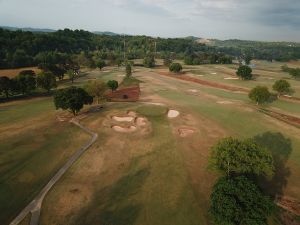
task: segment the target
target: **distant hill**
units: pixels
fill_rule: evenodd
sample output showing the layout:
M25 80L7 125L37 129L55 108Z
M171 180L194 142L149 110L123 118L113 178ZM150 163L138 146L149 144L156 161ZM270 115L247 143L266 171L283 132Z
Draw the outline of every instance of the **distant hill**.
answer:
M115 32L103 31L105 32L97 31L93 31L95 32L91 32L98 35L103 35L114 36L118 36L122 34L113 33Z
M57 31L52 29L48 29L32 28L29 27L25 28L14 27L6 26L0 26L0 28L2 28L8 30L14 31L18 30L27 31L33 32L48 33L54 32Z

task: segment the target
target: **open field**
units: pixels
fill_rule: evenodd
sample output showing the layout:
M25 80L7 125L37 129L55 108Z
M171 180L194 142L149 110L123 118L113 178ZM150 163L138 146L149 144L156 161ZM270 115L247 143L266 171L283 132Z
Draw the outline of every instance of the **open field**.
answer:
M251 102L245 93L224 90L166 76L159 74L167 68L148 69L136 67L133 75L138 81L141 91L139 102L111 102L103 104L103 109L86 115L80 122L99 135L98 140L66 173L51 190L44 200L41 213L40 224L58 224L141 225L174 225L213 224L208 213L210 192L217 175L207 168L210 149L220 138L231 136L242 138L253 138L271 151L274 157L281 157L283 161L275 162L277 172L272 180L260 183L266 192L290 198L295 202L300 202L300 128L294 126L260 112L258 107ZM1 139L0 150L1 157L0 164L0 199L2 204L0 220L6 225L38 191L76 149L88 140L87 135L69 123L56 121L56 116L51 97L0 104ZM257 76L255 81L226 80L225 77L234 76L235 65L213 65L189 66L183 67L188 76L241 88L251 88L259 84L271 86L277 78L289 77L280 71L280 64L257 61L254 72ZM83 86L90 80L98 79L123 81L124 72L122 68L109 67L101 71L97 70L87 71L85 76L75 80L74 85ZM300 103L282 99L263 106L266 109L300 118ZM295 91L295 96L300 96L300 81L290 80ZM169 110L179 111L173 118L168 117ZM62 87L71 86L70 82L64 82ZM280 224L270 219L270 225ZM26 217L24 225L30 220Z

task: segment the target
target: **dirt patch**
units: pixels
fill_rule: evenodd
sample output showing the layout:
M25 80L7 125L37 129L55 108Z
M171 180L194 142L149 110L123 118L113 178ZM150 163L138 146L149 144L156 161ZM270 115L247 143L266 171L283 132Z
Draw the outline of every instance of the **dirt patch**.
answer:
M192 128L186 127L182 128L179 128L178 131L180 137L186 137L191 135L196 131Z
M203 80L189 76L185 75L175 76L167 72L164 72L160 71L159 74L162 75L178 79L186 81L188 81L196 83L203 85L208 86L225 90L237 92L244 93L248 93L249 91L249 89L238 87L226 85L214 82Z
M128 127L116 125L111 127L113 128L111 129L113 129L118 132L125 133L129 133L134 132L138 129L137 128L136 126L128 126Z
M294 214L295 215L300 216L300 202L295 199L290 198L286 197L283 197L276 202L278 206L279 206Z
M300 126L300 118L288 115L273 111L265 109L260 109L259 111L267 115L282 121L287 123L291 125L293 125L299 128Z
M117 90L113 92L110 91L106 93L106 96L109 101L116 102L135 102L139 100L140 92L140 88L139 86L135 86L133 87L123 88L119 90Z
M124 117L118 116L113 116L112 119L118 122L130 122L134 121L134 117L130 116L122 116Z
M36 74L41 72L41 70L36 67L24 67L26 68L10 69L1 69L0 72L0 76L6 76L10 78L13 78L17 76L21 71L26 70L31 70L35 72Z
M178 111L174 110L169 110L168 112L168 116L167 114L168 118L175 118L179 116L180 114Z

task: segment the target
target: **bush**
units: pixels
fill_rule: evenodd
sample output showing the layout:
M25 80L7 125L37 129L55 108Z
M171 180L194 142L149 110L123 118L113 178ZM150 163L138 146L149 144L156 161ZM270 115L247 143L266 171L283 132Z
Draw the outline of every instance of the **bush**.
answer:
M283 94L286 94L291 92L290 86L291 88L291 86L289 82L285 80L279 80L275 82L273 86L273 90L277 92L278 93L278 97Z
M145 67L150 68L156 67L155 66L155 61L154 56L146 56L144 59L143 63Z
M169 71L170 71L174 73L180 73L182 70L183 69L181 64L177 63L172 63L169 67Z

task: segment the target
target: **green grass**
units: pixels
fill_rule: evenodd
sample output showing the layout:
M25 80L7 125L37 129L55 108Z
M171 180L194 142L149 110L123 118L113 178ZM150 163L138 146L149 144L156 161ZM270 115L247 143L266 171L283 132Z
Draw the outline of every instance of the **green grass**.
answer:
M132 76L128 77L126 75L120 85L120 87L127 87L136 86L140 84L142 82L136 78Z
M0 104L0 123L1 125L14 124L21 122L28 119L36 117L54 110L55 109L52 98L39 98L41 99L25 100L21 102L17 102L9 103L9 105L1 106Z
M168 110L165 106L151 105L144 105L137 108L137 112L145 116L155 117L158 116L166 115L166 114Z

